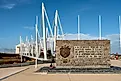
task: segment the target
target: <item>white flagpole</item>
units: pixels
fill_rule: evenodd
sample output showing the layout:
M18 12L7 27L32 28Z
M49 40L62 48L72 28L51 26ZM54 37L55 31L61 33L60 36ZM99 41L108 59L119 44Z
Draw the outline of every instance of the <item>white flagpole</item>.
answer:
M78 14L78 40L80 40L80 16Z
M121 48L121 17L119 15L119 24L120 36L119 38L120 42L120 50Z
M102 32L101 29L102 31L101 26L102 26L101 23L102 25L101 20L101 15L99 15L99 37L100 41L102 38L101 34L102 36Z

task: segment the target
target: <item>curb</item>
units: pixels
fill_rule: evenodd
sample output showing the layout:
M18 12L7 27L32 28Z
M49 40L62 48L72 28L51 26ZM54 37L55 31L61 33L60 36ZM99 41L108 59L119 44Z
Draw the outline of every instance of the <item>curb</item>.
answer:
M28 67L23 69L22 69L12 73L5 76L1 78L0 77L0 81L5 79L9 77L19 73L28 69L30 68Z
M47 75L47 72L41 72L39 73L34 73L32 74L36 74L39 75L37 74L43 75Z

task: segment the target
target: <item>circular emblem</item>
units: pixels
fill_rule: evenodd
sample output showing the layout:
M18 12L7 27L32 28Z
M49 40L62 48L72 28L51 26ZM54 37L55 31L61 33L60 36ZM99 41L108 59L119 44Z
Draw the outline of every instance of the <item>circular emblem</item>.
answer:
M68 48L70 47L65 45L61 47L60 50L60 55L65 58L69 56L70 54L70 49L72 48Z

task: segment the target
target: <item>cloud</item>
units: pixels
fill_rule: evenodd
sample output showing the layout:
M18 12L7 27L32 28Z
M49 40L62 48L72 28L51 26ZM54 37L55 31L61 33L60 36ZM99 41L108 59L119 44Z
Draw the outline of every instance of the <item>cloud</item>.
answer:
M11 9L15 7L17 5L28 4L33 0L0 0L0 8L9 9Z
M34 30L34 27L29 26L25 26L24 29L33 30Z
M81 39L84 40L95 40L99 39L99 37L90 35L91 34L85 34L81 33L80 36ZM64 37L65 35L65 39L71 40L75 40L79 38L77 38L78 36L78 34L65 34ZM104 37L102 37L102 39L107 39Z
M7 5L3 5L2 8L6 9L10 9L14 8L16 4L5 4Z
M103 37L102 38L102 39L106 39L110 40L111 53L117 53L115 52L121 53L120 43L119 45L120 41L119 43L119 34L109 34L111 35L106 35ZM81 40L95 40L99 39L99 37L90 35L91 34L84 34L82 32L80 36ZM64 36L65 40L77 40L78 34L65 34Z

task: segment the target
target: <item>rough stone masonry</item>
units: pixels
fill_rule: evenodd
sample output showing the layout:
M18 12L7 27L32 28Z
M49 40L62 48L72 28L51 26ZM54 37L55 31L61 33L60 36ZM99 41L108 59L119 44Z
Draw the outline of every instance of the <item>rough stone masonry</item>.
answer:
M56 67L71 68L109 68L110 66L110 40L57 40L56 43Z

